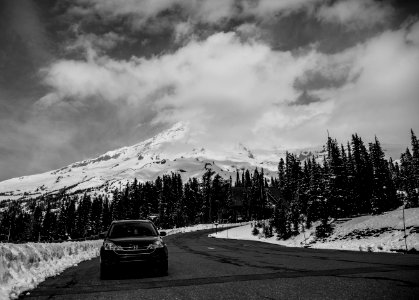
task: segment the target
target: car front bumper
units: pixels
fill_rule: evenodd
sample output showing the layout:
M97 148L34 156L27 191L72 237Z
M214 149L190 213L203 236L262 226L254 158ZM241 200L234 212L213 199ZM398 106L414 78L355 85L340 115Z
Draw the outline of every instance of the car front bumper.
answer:
M151 252L137 251L126 251L104 250L102 246L100 253L100 261L103 266L112 266L130 264L136 263L155 264L162 264L167 262L168 256L168 252L166 247L154 249L155 250Z

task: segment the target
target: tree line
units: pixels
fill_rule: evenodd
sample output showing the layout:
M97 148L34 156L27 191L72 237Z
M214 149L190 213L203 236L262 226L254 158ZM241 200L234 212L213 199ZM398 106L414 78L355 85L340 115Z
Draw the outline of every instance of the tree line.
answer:
M419 145L415 134L411 130L411 149L407 148L400 158L400 162L394 162L385 158L383 150L377 138L368 145L356 134L344 145L329 137L325 146L327 154L322 158L311 158L300 161L296 154L288 153L278 162L278 172L276 177L266 178L263 169L245 170L237 170L235 179L224 179L209 168L205 172L201 178L190 178L184 183L179 173L172 173L159 177L155 180L142 183L135 179L119 189L113 190L111 196L92 194L85 194L81 196L70 196L63 193L56 195L50 195L24 202L10 201L0 209L0 241L47 241L90 238L107 229L112 220L152 218L160 228L170 228L210 222L221 219L232 221L239 217L244 220L271 218L273 227L280 238L287 238L319 220L323 223L318 227L319 233L326 235L330 230L329 219L354 216L362 214L376 214L396 208L403 204L412 207L419 206Z
M219 218L228 217L231 213L231 180L225 180L219 174L215 174L211 169L207 169L200 181L196 178L191 178L184 184L179 173L173 173L159 177L154 181L139 183L137 179L121 188L113 190L111 197L100 195L90 195L86 193L82 196L69 196L65 194L51 195L28 201L24 203L17 201L10 201L0 214L0 241L50 241L74 239L82 239L94 236L108 228L112 220L131 219L153 219L160 228L170 228L210 222Z
M321 226L317 227L319 237L327 235L330 231L329 219L355 216L363 214L377 214L394 209L404 204L408 207L419 207L419 146L418 141L413 131L411 131L411 138L412 152L407 148L400 158L400 163L386 159L380 143L377 138L367 146L357 134L352 135L351 141L344 145L329 137L326 144L327 154L321 163L313 158L301 163L295 154L287 153L285 159L280 160L278 168L278 178L274 182L280 192L280 201L274 213L273 222L279 237L286 239L311 225L315 221L321 220Z

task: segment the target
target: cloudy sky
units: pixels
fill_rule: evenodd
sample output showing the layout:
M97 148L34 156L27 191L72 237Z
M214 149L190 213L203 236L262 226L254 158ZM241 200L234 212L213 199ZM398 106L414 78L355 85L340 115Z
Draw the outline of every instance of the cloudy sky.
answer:
M204 146L221 148L241 142L252 148L291 148L323 144L328 132L342 142L346 142L355 131L369 141L376 134L382 142L409 145L409 129L419 131L419 9L417 1L363 0L138 0L1 0L0 6L0 180L45 171L101 154L109 150L141 141L179 121L189 122L196 140Z

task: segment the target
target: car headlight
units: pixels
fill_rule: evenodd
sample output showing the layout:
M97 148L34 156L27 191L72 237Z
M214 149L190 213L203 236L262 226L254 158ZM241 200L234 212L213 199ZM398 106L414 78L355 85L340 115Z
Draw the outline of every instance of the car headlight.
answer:
M163 248L164 246L163 242L161 240L157 240L155 241L147 247L149 248L147 249L152 249Z
M103 243L104 250L118 250L122 249L121 247L116 245L113 243L109 241L107 241Z

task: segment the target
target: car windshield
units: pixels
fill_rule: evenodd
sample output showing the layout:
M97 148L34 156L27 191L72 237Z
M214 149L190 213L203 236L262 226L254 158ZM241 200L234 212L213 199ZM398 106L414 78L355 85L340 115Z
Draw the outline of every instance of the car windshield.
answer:
M109 236L111 238L133 237L156 236L157 236L157 233L154 227L150 223L130 222L128 223L115 223L112 227L110 231Z

